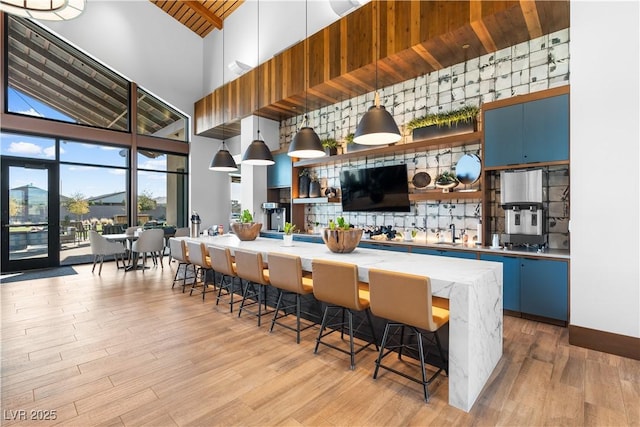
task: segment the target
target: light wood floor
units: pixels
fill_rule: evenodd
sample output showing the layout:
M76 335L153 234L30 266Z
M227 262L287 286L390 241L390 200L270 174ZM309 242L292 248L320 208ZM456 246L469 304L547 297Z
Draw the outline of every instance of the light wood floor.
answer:
M545 425L640 426L640 362L569 345L565 328L509 317L504 321L504 355L470 414L448 406L447 378L442 377L429 387L433 395L429 404L423 402L419 385L387 372L375 380L371 379L375 350L360 352L355 372L348 369L347 356L325 347L313 355L315 327L303 333L302 342L296 346L294 333L282 327L269 334L267 321L258 329L255 318L229 314L227 305L216 306L210 293L203 304L201 297L183 294L179 288L170 289L176 263L164 268L124 273L112 263L105 264L101 277L91 273L91 266L77 266L78 275L0 285L2 307L2 425L132 426L215 425L360 425L372 426L437 425L495 425L524 426ZM31 416L46 415L46 411L56 411L56 421L33 421Z

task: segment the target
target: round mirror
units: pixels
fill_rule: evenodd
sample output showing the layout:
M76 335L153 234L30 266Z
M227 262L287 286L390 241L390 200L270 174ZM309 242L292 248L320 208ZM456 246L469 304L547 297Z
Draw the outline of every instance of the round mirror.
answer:
M412 179L412 183L416 188L421 189L426 187L430 184L431 180L431 178L429 174L425 172L419 172L414 175Z
M481 160L476 154L464 154L458 161L455 168L456 177L460 183L467 185L475 183L479 179L481 171Z

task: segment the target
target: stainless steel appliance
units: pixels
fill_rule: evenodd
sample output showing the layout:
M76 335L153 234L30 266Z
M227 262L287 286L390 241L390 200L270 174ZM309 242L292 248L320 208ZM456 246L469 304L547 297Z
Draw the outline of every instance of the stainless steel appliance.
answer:
M546 240L546 223L543 199L543 172L541 168L531 170L519 170L501 171L500 175L501 187L501 204L505 213L505 232L501 237L502 243L515 244L532 244L543 245Z
M268 220L267 228L268 230L277 231L283 231L286 218L286 208L279 205L279 203L271 202L266 202L262 204L262 208L267 212L267 222Z

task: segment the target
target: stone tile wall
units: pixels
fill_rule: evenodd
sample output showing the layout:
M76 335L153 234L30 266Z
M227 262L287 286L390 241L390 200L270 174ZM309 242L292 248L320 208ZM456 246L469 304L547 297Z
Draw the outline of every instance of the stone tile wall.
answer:
M404 128L404 123L428 113L445 112L467 105L480 106L484 103L569 84L569 31L567 29L523 43L390 86L379 89L382 104L392 113L403 134L402 143L411 143L411 133ZM481 208L479 199L412 203L411 213L344 213L345 219L359 226L393 225L398 228L415 228L426 229L428 237L434 239L439 230L447 229L453 222L458 230L464 229L470 237L474 238ZM415 172L426 171L433 178L443 170L454 170L455 164L463 153L481 154L479 144L468 146L378 157L366 157L351 159L343 164L323 165L312 170L321 180L323 189L329 186L339 188L339 175L342 168L359 168L404 163L408 164L408 182ZM357 121L373 103L373 92L331 105L308 113L310 122L321 139L332 138L342 141L347 134L355 132ZM549 185L545 190L549 200L548 220L549 248L568 248L568 167L548 169ZM307 225L326 225L329 219L343 215L340 203L309 205L305 208ZM303 115L282 121L280 131L280 146L285 148L301 124ZM504 229L503 212L493 201L490 206L491 212L492 231L499 232ZM494 176L489 184L496 193L498 183Z

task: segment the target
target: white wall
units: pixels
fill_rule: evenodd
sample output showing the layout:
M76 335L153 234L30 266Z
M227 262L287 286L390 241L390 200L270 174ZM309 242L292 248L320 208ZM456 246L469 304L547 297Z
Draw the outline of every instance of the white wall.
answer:
M639 139L639 8L638 2L582 2L571 2L571 170L571 324L582 327L640 338L640 256Z

